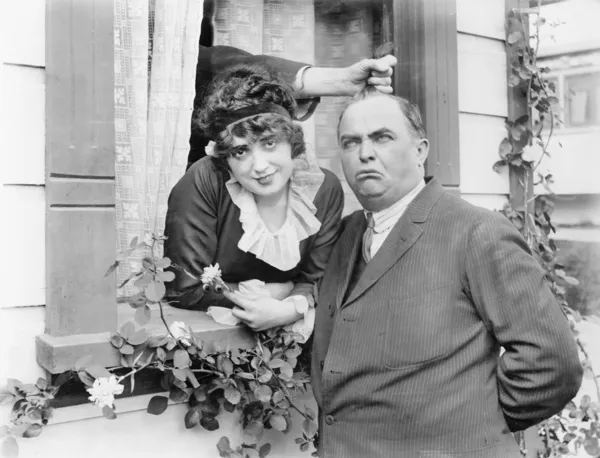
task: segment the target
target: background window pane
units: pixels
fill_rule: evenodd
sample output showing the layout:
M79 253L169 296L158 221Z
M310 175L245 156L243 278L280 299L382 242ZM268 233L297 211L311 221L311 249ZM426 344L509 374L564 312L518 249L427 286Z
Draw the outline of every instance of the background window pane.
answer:
M600 125L600 117L599 113L600 103L600 72L568 76L565 77L565 127L578 127L595 126Z

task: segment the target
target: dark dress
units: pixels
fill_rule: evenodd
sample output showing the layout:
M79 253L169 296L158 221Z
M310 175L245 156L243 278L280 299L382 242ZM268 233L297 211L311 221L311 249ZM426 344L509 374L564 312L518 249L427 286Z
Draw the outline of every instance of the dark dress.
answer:
M176 277L174 281L167 283L167 295L173 306L190 309L205 310L212 305L229 306L233 305L220 294L204 291L200 279L204 267L219 263L225 282L237 283L253 279L257 279L269 283L283 283L291 281L296 285L314 285L321 277L334 244L337 240L344 200L342 187L337 176L324 168L325 178L313 201L317 210L315 216L321 223L320 231L300 242L301 261L296 267L288 271L282 271L257 258L251 253L242 251L236 246L243 234L240 218L240 209L233 203L225 184L230 178L229 173L216 169L210 157L205 157L194 163L173 189L169 198L165 230L165 255L196 278L191 277L180 270L174 270Z

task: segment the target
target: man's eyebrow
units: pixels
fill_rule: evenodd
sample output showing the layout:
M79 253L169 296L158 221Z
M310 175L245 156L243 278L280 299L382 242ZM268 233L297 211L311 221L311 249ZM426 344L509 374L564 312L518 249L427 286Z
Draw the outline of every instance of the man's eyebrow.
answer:
M340 137L340 141L343 140L344 140L353 139L351 140L361 139L361 136L357 134L342 134Z
M386 133L393 134L392 130L384 127L384 128L379 129L368 134L366 135L371 139L379 136ZM362 135L356 134L343 134L340 136L340 140L346 140L351 139L353 140L362 138Z
M385 127L368 134L369 139L370 138L373 138L381 135L386 133L393 134L393 131L388 128L385 128Z

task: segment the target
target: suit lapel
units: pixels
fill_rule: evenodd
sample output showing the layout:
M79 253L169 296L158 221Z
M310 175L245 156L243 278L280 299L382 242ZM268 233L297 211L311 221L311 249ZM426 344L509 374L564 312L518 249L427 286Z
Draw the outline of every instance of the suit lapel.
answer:
M422 224L427 218L434 204L444 192L443 188L435 178L430 178L425 188L419 193L393 228L381 247L367 265L362 275L347 300L343 303L342 308L355 300L360 296L378 280L412 247L422 234L423 230ZM355 256L350 265L350 273L354 266ZM348 288L346 280L344 291ZM359 237L359 248L361 242Z
M352 302L361 295L371 286L402 257L421 235L422 229L403 215L403 216L394 227L379 250L367 265L351 294L343 305L344 306Z
M336 297L335 310L339 309L348 287L357 256L361 253L362 243L362 235L366 228L366 220L362 212L357 212L350 217L340 241L341 245L339 256L340 264L340 270L338 278L338 285Z

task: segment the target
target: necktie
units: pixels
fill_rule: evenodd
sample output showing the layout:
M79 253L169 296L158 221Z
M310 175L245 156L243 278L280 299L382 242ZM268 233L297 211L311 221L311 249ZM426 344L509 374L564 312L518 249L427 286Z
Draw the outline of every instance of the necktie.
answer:
M362 248L362 252L364 260L368 263L371 259L370 248L371 248L372 240L374 232L374 220L372 212L367 212L367 228L364 233L362 243L363 243Z

